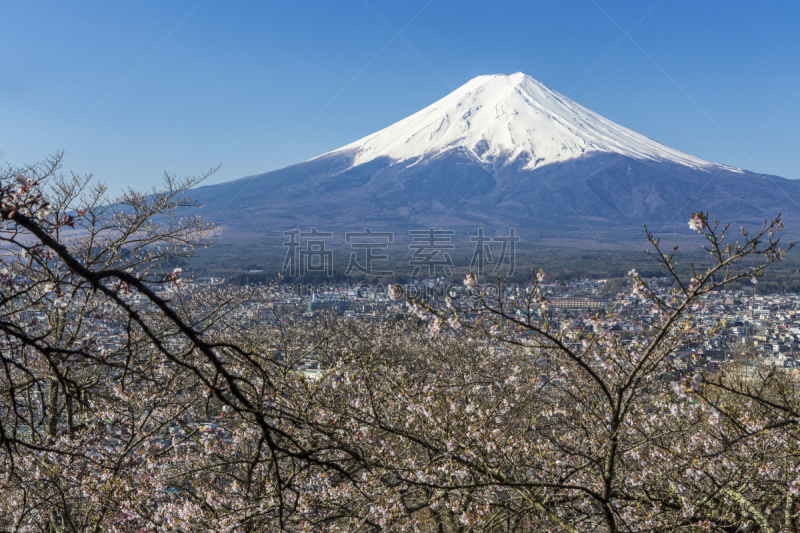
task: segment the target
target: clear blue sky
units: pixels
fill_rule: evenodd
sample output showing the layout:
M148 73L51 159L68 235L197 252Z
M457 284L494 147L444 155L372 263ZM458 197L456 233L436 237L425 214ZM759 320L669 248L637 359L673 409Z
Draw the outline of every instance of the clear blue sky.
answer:
M211 184L288 166L339 147L393 123L435 101L474 76L521 71L603 115L663 143L705 159L790 178L800 178L800 43L800 2L657 0L480 1L449 0L256 2L109 0L90 2L4 2L0 40L0 160L14 164L37 162L55 149L64 149L68 170L94 174L113 187L150 187L166 170L180 175L197 173L222 163Z

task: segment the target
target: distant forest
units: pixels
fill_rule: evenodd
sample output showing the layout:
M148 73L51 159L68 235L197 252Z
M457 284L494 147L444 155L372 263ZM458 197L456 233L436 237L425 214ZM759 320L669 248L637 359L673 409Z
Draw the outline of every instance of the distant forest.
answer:
M543 247L538 249L524 249L517 253L515 271L511 276L507 275L507 265L501 270L502 278L511 283L526 283L532 280L534 271L545 270L547 283L565 283L578 279L608 279L604 293L615 294L626 286L629 279L625 274L635 268L643 278L662 278L666 272L645 252L605 252ZM259 257L241 248L242 256L219 254L197 256L184 264L198 276L222 276L235 285L275 283L282 265L283 257ZM395 271L393 277L372 277L353 271L350 276L343 274L349 259L349 251L334 250L334 267L331 277L322 272L308 272L303 276L292 277L284 274L281 283L312 285L328 284L351 285L362 283L377 284L406 283L414 279L422 280L429 277L426 269L414 278L407 258L392 257L379 268ZM774 264L755 285L738 283L728 284L729 290L753 291L758 294L800 293L800 253L792 251L783 262ZM687 280L692 277L690 267L693 262L697 273L707 268L707 257L703 254L679 254L678 272ZM454 255L451 281L459 282L469 270L470 256ZM490 266L479 279L483 282L497 280ZM437 268L436 277L444 276ZM248 272L259 269L263 272Z

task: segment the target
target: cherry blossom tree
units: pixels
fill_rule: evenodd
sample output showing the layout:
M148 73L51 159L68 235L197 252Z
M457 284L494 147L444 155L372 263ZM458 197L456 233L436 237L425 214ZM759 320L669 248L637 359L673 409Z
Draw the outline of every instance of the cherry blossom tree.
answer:
M681 375L671 360L676 350L707 335L696 326L709 294L736 280L759 279L770 265L786 256L776 236L783 226L779 217L732 243L729 229L700 212L691 215L689 227L704 236L710 263L692 268L690 281L678 276L675 248L667 251L653 234L646 233L654 260L676 281L674 290L654 287L632 270L630 291L611 308L584 319L556 315L541 287L546 275L540 271L529 286L513 293L501 278L490 288L470 273L463 282L465 295L437 308L391 287L390 297L408 303L406 318L351 321L325 315L315 321L253 321L240 312L244 303L265 302L271 290L202 285L184 277L179 261L207 243L211 226L196 218L181 218L181 208L196 205L185 194L200 179L165 177L164 187L145 194L129 191L115 199L88 177L60 175L57 158L33 167L6 169L0 179L2 266L0 277L0 529L11 531L615 531L634 530L797 531L800 462L797 451L799 410L796 378L783 369L730 363L717 373ZM632 301L649 309L635 332L620 331L618 325Z

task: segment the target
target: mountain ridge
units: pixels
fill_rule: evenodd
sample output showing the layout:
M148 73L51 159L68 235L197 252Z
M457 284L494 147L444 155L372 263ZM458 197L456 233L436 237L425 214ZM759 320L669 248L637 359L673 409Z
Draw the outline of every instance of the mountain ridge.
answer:
M500 156L511 162L522 156L527 160L524 169L530 170L555 162L562 162L595 152L617 153L635 158L674 162L701 169L723 168L733 171L741 170L697 158L666 146L597 114L519 71L512 75L502 74L478 76L427 107L377 132L321 156L351 153L355 156L353 165L357 166L379 157L388 157L398 163L461 148L484 164Z
M369 225L401 231L420 226L450 226L470 231L477 226L516 227L523 232L552 234L590 232L597 234L640 232L642 224L668 231L684 231L690 212L709 211L711 215L738 225L755 225L782 212L787 225L796 220L800 227L800 182L751 172L707 161L667 147L609 120L552 91L531 77L520 74L477 77L425 109L359 140L299 164L221 184L197 188L193 193L217 214L215 220L233 231L254 232L314 226L358 230Z

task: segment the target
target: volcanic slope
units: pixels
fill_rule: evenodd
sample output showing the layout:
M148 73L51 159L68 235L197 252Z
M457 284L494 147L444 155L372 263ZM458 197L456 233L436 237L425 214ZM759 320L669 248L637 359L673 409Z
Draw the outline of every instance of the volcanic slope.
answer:
M579 232L611 233L640 227L644 223L658 231L685 226L690 212L703 211L735 224L755 224L782 211L787 222L800 221L800 185L796 181L755 173L706 161L663 145L595 113L522 73L479 76L426 108L386 128L343 147L297 165L217 185L198 188L195 192L225 228L248 232L271 231L312 226L358 230L363 227L404 229L426 227L515 227L552 236Z

